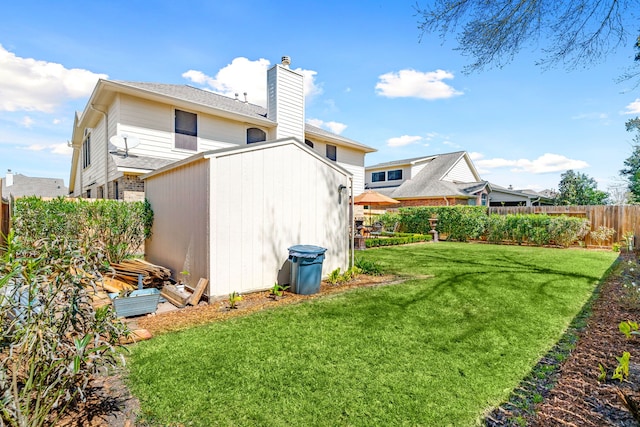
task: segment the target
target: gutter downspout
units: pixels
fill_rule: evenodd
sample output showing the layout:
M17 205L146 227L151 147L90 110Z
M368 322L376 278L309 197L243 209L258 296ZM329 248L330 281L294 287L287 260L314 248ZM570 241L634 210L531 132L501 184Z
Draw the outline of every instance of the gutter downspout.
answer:
M446 206L449 206L450 205L448 201L448 198L445 196L443 196L444 200L445 200Z
M354 225L355 227L354 214L355 214L354 209L355 203L354 205L353 182L353 176L349 177L350 185L350 194L351 206L350 221L350 225L349 230L350 228L351 252L351 263L350 267L355 267L355 262L354 260L355 256L355 234Z
M93 104L89 104L90 108L95 111L102 114L105 120L105 173L104 177L105 177L103 192L102 197L108 199L108 170L109 164L108 160L109 156L109 146L108 148L109 140L109 130L108 113L107 113L96 108ZM106 197L104 196L106 192Z

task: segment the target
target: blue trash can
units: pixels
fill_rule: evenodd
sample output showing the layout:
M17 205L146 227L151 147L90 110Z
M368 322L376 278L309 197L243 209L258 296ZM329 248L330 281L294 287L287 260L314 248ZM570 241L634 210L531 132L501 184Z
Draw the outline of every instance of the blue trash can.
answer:
M318 293L320 289L323 262L327 248L311 245L296 245L289 248L289 260L291 263L291 282L290 284L292 292L304 295L308 295Z

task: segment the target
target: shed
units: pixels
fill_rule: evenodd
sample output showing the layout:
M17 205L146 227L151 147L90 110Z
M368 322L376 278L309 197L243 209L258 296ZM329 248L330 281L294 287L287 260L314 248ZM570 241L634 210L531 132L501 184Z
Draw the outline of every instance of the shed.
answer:
M349 264L349 196L353 179L350 172L320 155L295 138L278 140L200 153L145 175L145 192L154 214L152 234L145 244L148 261L171 268L174 278L182 271L187 270L192 282L201 277L209 279L208 296L215 297L237 292L249 292L271 288L276 281L281 284L289 283L288 247L299 244L309 244L327 248L322 273L324 277L337 268L346 269Z

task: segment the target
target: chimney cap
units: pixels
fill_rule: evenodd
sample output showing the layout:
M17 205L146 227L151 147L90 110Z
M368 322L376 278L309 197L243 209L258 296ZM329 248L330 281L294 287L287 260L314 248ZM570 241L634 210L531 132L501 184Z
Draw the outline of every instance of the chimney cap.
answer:
M288 56L282 56L281 61L282 65L288 68L291 63L291 58Z

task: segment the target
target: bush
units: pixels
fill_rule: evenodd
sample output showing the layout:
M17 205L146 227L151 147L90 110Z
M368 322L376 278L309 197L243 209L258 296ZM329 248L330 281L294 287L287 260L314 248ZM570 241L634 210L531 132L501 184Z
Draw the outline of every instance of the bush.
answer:
M463 241L480 238L484 233L487 221L487 208L482 206L444 206L440 207L420 207L400 208L401 227L403 231L414 233L427 234L431 229L429 219L435 216L438 220L436 226L436 230L442 235L446 235L447 239Z
M79 398L84 398L90 377L101 369L119 365L120 337L128 334L128 328L115 315L110 306L94 309L91 303L90 290L94 287L102 257L98 251L79 252L76 242L64 236L51 236L22 245L11 231L8 237L6 250L0 262L0 326L3 332L0 344L0 425L27 426L55 425L70 404ZM71 229L76 225L52 221L59 231Z
M378 238L366 239L365 242L367 248L373 247L388 246L392 246L412 243L423 242L432 240L432 235L409 234L402 237L390 237Z
M370 260L359 258L355 258L355 266L361 274L365 274L377 276L383 275L383 268L378 262Z
M150 234L153 221L153 213L148 202L126 202L111 200L90 201L79 199L56 198L47 202L37 197L28 197L16 200L13 216L13 226L16 235L24 245L30 245L42 238L55 237L77 242L79 250L97 249L105 254L109 262L117 262L136 253Z

